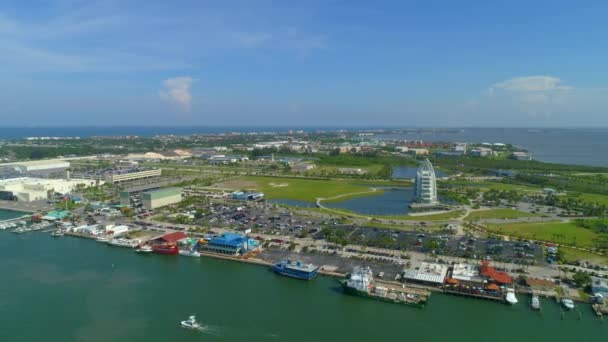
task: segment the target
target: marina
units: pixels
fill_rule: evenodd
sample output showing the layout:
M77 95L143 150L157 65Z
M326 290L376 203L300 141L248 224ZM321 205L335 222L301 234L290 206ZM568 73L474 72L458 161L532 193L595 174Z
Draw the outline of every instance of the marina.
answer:
M148 258L121 248L103 248L93 240L68 238L52 239L49 234L34 233L30 234L1 234L0 246L10 257L0 265L0 271L7 276L7 281L0 283L0 291L14 293L16 297L7 298L0 310L5 323L1 338L33 340L43 338L37 330L25 329L26 317L46 317L41 328L48 340L70 340L76 330L83 339L99 339L117 341L163 341L175 339L182 341L198 341L202 337L180 327L179 323L190 313L196 313L197 320L211 326L220 335L204 334L205 341L239 341L266 340L269 333L279 335L281 340L298 341L332 341L336 339L364 339L389 340L407 330L409 339L443 340L445 331L470 330L468 337L453 334L456 341L482 340L494 332L502 332L494 340L504 341L536 339L540 340L565 341L578 338L583 334L608 334L608 327L599 320L589 306L580 306L581 320L576 312L565 312L562 319L562 308L553 300L540 299L543 305L543 315L532 315L528 308L528 301L521 298L518 304L508 306L486 301L434 293L428 304L421 310L404 305L390 305L342 294L341 286L330 278L322 277L312 282L295 282L285 278L268 276L263 267L254 267L217 258ZM63 314L78 318L68 321L51 314L52 308L62 306ZM304 335L296 328L302 324L316 327ZM158 301L158 295L172 292L172 299ZM45 300L27 300L32 291ZM108 324L124 327L118 331L107 330ZM340 336L328 336L327 331L340 331ZM259 303L265 303L264 315L260 315ZM23 304L28 306L27 314L19 309ZM244 282L248 291L238 291ZM371 319L375 329L368 329ZM298 315L297 323L292 320L293 315Z

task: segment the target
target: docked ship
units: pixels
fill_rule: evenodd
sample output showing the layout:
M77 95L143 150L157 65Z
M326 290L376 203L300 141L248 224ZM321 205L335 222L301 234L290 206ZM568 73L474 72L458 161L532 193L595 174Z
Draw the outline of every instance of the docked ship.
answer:
M419 307L423 307L430 296L430 292L419 289L393 286L388 283L386 287L377 285L374 279L372 270L368 267L357 266L346 280L341 280L340 282L345 293L357 296L365 297L388 302L403 304Z
M196 257L200 257L200 253L197 251L193 249L189 249L191 250L179 250L179 255L185 256Z
M135 252L140 253L149 253L153 252L153 250L151 246L147 245L142 245L135 249Z
M161 244L156 244L152 245L152 249L154 253L161 254L166 254L175 255L179 253L179 249L177 245L172 243L165 243Z
M272 269L275 273L286 276L304 280L310 280L317 276L319 268L320 267L312 264L304 264L300 261L293 262L287 259L273 265Z
M113 239L109 241L107 241L107 244L113 246L130 248L134 248L139 245L139 242L135 240L123 239Z

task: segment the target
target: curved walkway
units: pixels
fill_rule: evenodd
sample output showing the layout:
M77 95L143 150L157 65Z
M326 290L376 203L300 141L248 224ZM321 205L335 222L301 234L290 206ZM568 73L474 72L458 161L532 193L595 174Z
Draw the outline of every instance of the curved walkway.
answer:
M322 201L331 200L352 196L366 194L370 194L375 192L379 189L375 188L370 188L370 190L368 191L344 194L336 196L329 198L317 198L315 203L317 207L340 215L344 215L354 217L363 218L369 220L373 219L373 217L366 216L354 213L347 213L327 207L322 204Z

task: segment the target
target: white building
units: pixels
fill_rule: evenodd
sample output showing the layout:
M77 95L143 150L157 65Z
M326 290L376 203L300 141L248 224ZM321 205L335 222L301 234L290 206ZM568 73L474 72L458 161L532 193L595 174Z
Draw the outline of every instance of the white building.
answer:
M424 262L423 261L418 269L409 269L404 271L403 277L406 281L410 281L426 283L439 284L443 284L447 274L448 270L448 266L443 264L439 264Z
M27 161L0 164L0 168L8 168L24 174L35 175L44 175L52 173L63 172L70 167L70 163L66 161L58 159L51 159L47 160Z
M420 165L417 171L415 183L415 198L418 203L427 204L438 204L437 193L436 178L433 167L431 163L427 158Z
M73 180L57 179L48 179L38 178L23 177L19 178L0 180L0 190L3 194L3 199L7 195L11 195L17 200L27 202L39 200L44 200L48 199L49 192L64 194L74 191L79 185L86 187L91 186L95 186L97 181L93 180L71 179Z

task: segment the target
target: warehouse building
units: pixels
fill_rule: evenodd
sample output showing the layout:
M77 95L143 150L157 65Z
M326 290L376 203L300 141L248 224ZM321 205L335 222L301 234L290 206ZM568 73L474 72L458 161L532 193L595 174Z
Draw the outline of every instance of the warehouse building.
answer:
M160 207L172 204L179 203L182 199L182 188L171 187L173 188L167 188L143 192L141 195L141 200L144 208L148 210L152 210Z
M45 160L29 161L0 164L0 168L4 169L6 173L9 170L19 173L20 175L35 176L47 176L57 174L63 174L70 168L70 163L59 159L51 159L49 160Z
M82 186L86 187L91 186L95 186L95 181L91 180L77 180L51 179L24 177L0 180L0 198L5 199L27 202L42 200L47 200L49 195L60 194L65 194L74 191L77 187Z
M407 281L418 283L434 285L440 285L444 283L448 270L448 266L443 264L430 263L426 262L422 262L418 268L419 269L410 269L404 270L403 279Z

